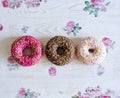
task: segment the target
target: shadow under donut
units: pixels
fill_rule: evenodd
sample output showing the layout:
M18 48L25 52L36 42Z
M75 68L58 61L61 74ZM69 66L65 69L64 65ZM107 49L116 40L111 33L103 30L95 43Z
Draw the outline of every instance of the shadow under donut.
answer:
M52 37L43 37L39 38L36 38L41 42L42 46L42 59L41 57L42 60L38 61L44 63L49 62L49 61L46 56L45 52L45 48L47 43L50 39ZM51 62L51 64L52 64L52 63Z
M6 58L10 56L11 56L11 47L12 43L16 40L17 37L10 37L0 40L0 55L2 58Z
M77 38L72 38L72 40L74 44L75 51L74 58L73 62L82 64L84 64L80 62L82 61L79 61L79 60L76 54L77 54L77 48L76 48L78 45L81 39L82 41L82 38L80 37L75 37Z

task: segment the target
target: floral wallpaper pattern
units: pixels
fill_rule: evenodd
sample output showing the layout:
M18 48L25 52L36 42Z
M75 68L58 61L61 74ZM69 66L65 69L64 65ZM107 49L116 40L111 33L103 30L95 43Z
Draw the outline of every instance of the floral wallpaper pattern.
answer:
M108 89L105 91L101 90L103 89L98 86L96 87L88 87L84 90L86 91L82 93L80 90L76 95L72 96L72 98L118 98L120 97L116 95L115 92L115 91Z
M27 33L27 32L29 28L29 26L24 25L21 29L21 30L23 33Z
M110 49L114 49L115 41L111 41L113 40L107 37L104 37L102 40L102 41L106 48L106 52L108 53ZM101 65L100 64L97 70L97 74L98 76L102 75L105 71L104 67Z
M85 89L85 92L77 91L79 92L70 98L120 98L120 96L116 96L114 91L113 91L109 89L104 92L99 86L95 87L89 87ZM96 17L98 17L99 13L102 12L106 12L107 10L108 5L109 7L110 2L105 0L86 0L85 3L85 8L84 6L83 11L88 12L91 16L91 14L95 16ZM2 0L2 6L5 8L11 8L13 9L22 7L23 5L27 7L27 8L34 7L39 7L41 4L41 2L47 2L47 0ZM74 21L70 21L65 25L64 30L67 35L69 35L74 34L72 35L77 36L78 33L80 33L80 31L82 28L79 23L75 23ZM16 98L38 98L40 95L40 93L32 91L29 89L21 88L18 92L16 96ZM112 49L114 49L115 43L115 41L114 41L108 37L104 37L102 40L106 48L107 54ZM7 66L9 71L19 70L20 65L16 63L12 56L11 56L7 58L8 62ZM57 69L54 67L50 67L48 70L48 74L51 76L56 76L57 74ZM103 66L100 65L97 70L97 75L99 76L103 74L105 70ZM21 30L23 33L27 33L29 29L29 26L25 25L21 28ZM1 32L4 28L3 29L3 24L0 24L0 30Z
M69 21L66 25L64 29L66 31L67 35L70 35L72 32L74 36L78 35L76 34L79 33L79 31L83 28L79 26L79 23L75 23L74 21Z
M104 72L104 68L101 64L97 69L97 75L99 76L103 74Z
M9 56L8 59L8 65L7 63L8 69L9 71L18 70L20 66L19 66L17 62L16 64L16 62L12 56Z
M57 71L55 67L50 67L48 71L49 75L52 76L56 76Z
M39 7L41 3L43 0L2 0L2 6L5 8L12 8L12 9L16 8L20 8L22 5L23 3L27 8L34 7ZM46 2L46 0L43 1Z
M83 10L89 13L89 14L93 14L96 18L97 17L99 12L101 11L102 12L106 12L107 11L107 7L110 3L111 2L106 2L106 0L91 0L89 1L85 1L85 6Z
M102 41L104 44L106 48L107 53L108 53L110 49L114 49L115 41L111 41L113 40L107 37L104 37L102 40Z
M38 98L40 95L41 94L33 91L30 91L30 89L21 88L18 92L17 96L15 97L18 98Z
M117 93L116 92L110 89L103 90L100 86L96 86L98 87L87 87L84 92L78 91L77 94L74 95L70 98L120 98L120 96L115 94ZM39 98L40 94L40 92L31 91L30 89L21 88L18 92L16 96L16 98ZM57 92L61 94L63 93Z

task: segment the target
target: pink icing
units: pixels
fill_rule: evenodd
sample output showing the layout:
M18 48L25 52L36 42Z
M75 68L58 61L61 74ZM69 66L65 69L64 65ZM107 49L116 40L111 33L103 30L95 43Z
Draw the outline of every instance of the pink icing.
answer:
M11 51L12 55L16 61L17 62L21 65L24 66L31 66L37 63L41 57L42 55L42 47L40 41L31 36L24 36L20 37L14 41L14 43L12 45ZM31 49L32 53L29 55L25 55L23 52L23 50L27 47L29 47Z

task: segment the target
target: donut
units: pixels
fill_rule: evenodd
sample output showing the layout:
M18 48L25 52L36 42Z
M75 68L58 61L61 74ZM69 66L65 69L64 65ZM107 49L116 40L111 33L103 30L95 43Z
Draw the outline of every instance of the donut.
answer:
M76 47L76 53L77 57L81 62L85 64L98 65L102 63L105 58L106 54L106 50L104 44L103 45L102 41L95 39L97 38L91 37L87 37L85 38L81 38L78 45Z
M11 47L11 53L16 62L23 66L31 66L37 63L41 57L42 55L42 46L40 42L40 41L35 38L31 36L24 36L17 38L13 43Z
M45 53L49 61L50 61L54 64L59 65L57 66L62 66L66 64L70 63L70 62L72 59L74 55L74 49L75 51L74 46L72 40L69 39L69 38L62 36L56 36L52 38L48 41L48 42L45 49Z

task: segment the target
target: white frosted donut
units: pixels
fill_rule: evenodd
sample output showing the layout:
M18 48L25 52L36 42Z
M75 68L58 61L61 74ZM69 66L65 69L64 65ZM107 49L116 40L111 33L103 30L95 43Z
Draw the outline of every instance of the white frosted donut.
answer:
M101 64L105 58L106 54L106 50L104 44L103 45L102 41L95 39L97 38L91 37L88 37L81 39L79 43L76 48L76 54L79 60L84 63L87 64Z

